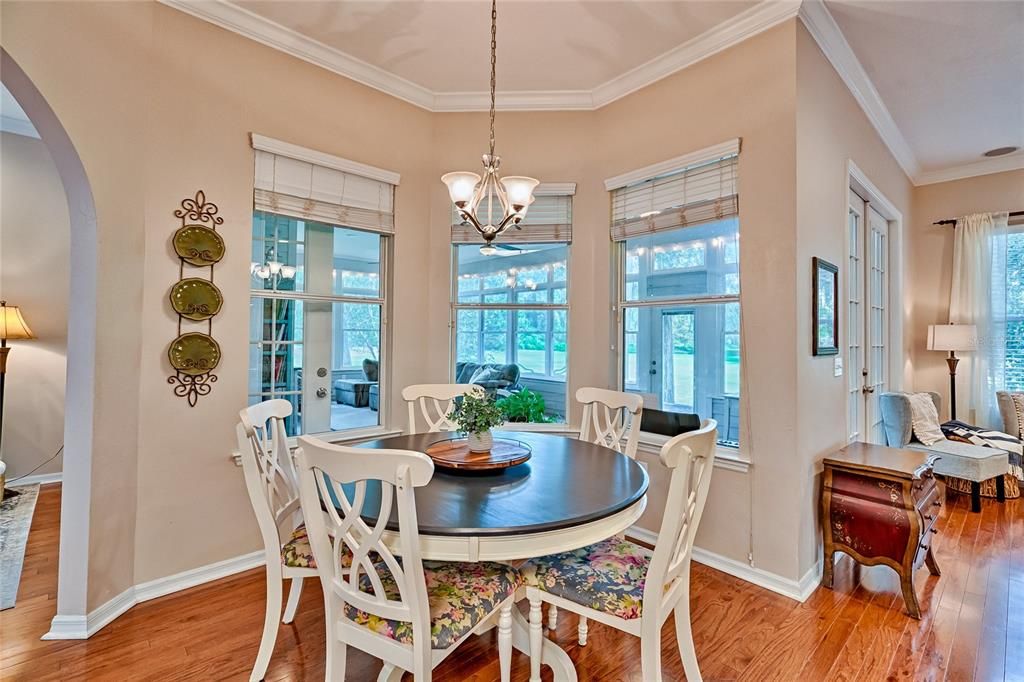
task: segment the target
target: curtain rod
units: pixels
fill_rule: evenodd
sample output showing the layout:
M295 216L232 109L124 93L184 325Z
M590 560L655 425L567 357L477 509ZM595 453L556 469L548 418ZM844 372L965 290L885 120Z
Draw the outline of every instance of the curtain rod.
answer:
M955 225L957 221L956 219L947 219L943 220L935 221L933 225ZM1008 213L1009 217L1015 217L1024 216L1024 211L1014 211Z

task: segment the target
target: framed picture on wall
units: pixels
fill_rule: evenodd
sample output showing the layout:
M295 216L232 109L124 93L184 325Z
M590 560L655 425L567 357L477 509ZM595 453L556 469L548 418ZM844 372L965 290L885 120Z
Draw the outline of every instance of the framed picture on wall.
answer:
M839 279L837 266L815 256L812 260L813 268L813 316L812 343L813 355L817 356L838 355L839 324L838 319Z

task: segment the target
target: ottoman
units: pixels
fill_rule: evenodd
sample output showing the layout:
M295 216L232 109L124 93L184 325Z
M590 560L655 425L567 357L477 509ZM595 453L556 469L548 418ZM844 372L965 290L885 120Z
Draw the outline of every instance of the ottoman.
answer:
M944 440L931 445L926 445L919 443L910 443L906 447L940 455L933 468L936 474L970 481L972 512L980 512L980 484L990 479L996 479L997 499L1001 502L1005 499L1004 482L1003 476L1009 472L1009 456L1007 452L993 448L978 446L950 440Z

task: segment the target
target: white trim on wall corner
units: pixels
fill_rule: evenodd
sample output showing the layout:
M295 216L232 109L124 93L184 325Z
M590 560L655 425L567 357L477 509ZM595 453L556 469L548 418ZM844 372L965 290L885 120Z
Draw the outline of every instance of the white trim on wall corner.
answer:
M821 564L820 560L805 573L799 581L792 580L722 555L694 546L692 557L694 561L728 574L745 581L800 602L806 601L819 585L821 577ZM634 525L626 531L626 535L650 545L655 545L658 538L658 533Z
M62 472L56 472L52 473L30 475L22 477L8 477L6 484L9 487L14 487L38 484L43 485L62 482Z
M914 180L914 184L918 186L938 183L991 174L1024 169L1024 151L1005 156L990 158L956 167L920 173Z
M42 636L43 640L72 639L87 639L137 604L231 576L263 565L265 554L263 550L253 552L133 586L84 616L54 616L50 631Z

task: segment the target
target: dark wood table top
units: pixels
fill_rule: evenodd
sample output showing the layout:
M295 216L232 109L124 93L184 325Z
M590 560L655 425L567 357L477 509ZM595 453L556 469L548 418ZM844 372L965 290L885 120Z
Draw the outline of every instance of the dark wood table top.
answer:
M533 451L532 459L522 464L488 474L451 473L437 468L432 479L426 486L416 489L416 504L420 534L454 536L490 536L515 535L551 531L581 525L608 517L633 505L645 495L648 487L648 474L637 462L611 449L570 438L546 434L501 431L495 433L496 437L516 439L528 443ZM422 452L432 443L452 437L451 432L399 436L371 441L359 446L367 448L412 450ZM379 484L375 491L371 484L368 488L363 517L373 518L373 510L379 509ZM397 508L393 508L390 529L397 529Z
M911 478L939 457L931 453L912 449L894 448L861 442L854 442L823 460L825 464L872 473L885 472L906 478Z

